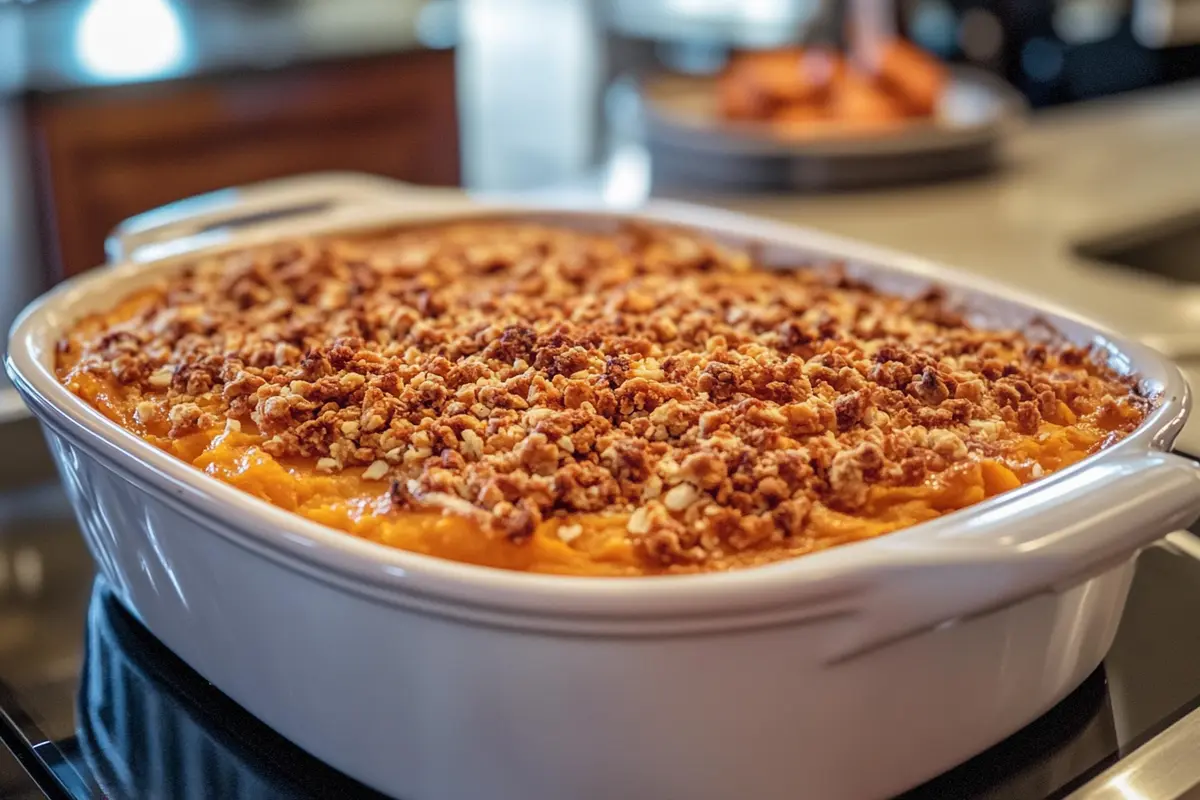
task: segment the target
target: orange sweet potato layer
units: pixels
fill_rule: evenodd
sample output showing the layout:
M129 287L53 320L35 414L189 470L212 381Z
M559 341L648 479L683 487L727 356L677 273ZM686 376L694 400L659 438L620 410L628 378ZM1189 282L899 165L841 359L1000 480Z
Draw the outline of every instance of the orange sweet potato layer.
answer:
M333 476L316 472L312 459L277 460L261 448L263 437L245 422L236 431L217 426L176 440L167 437L164 425L145 427L134 420L133 407L144 398L127 398L120 387L86 374L69 374L67 386L115 422L211 476L278 507L355 536L405 550L468 563L522 571L574 575L639 575L657 571L638 557L625 534L628 514L596 514L542 522L528 543L516 544L502 537L486 536L472 520L435 511L388 513L388 486L347 471ZM1046 425L1038 435L1016 440L1008 457L971 462L916 487L873 487L863 513L852 515L819 508L810 521L812 541L794 549L796 555L892 532L973 504L1081 460L1107 440L1113 431L1100 427ZM725 563L725 569L777 560L788 553L775 551L768 559L757 553ZM581 525L582 533L568 544L555 531L567 523Z

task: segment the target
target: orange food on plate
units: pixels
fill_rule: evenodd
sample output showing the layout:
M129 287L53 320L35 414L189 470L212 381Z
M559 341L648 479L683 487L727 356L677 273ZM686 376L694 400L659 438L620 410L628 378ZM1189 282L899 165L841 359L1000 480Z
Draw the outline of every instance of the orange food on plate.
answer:
M501 219L286 242L197 258L75 326L58 346L58 375L69 389L130 433L234 488L309 520L384 545L466 563L541 573L638 576L744 568L797 557L915 525L1024 485L1106 447L1136 428L1155 401L1089 351L1056 339L973 326L938 290L907 298L879 292L835 268L765 269L752 254L680 229L636 226L600 233Z
M750 112L746 118L757 118L764 110L768 113L776 107L819 103L828 91L829 66L820 53L795 48L767 51L753 51L745 54L733 64L732 69L739 74L736 80L727 82L726 86L735 94L754 99L743 107L739 107L736 102L729 107L730 115L737 116L741 112Z
M775 117L773 123L774 128L782 135L793 138L818 137L837 124L835 119L830 116L828 110L822 107L795 105L781 110Z
M765 118L770 112L770 97L758 87L752 79L725 79L718 84L718 98L722 113L726 118L736 120L751 120ZM808 110L809 106L797 105L796 108Z
M831 94L829 109L832 117L845 125L865 128L889 126L905 119L907 115L904 105L858 69L847 68L840 71Z
M875 69L879 84L885 92L912 115L925 116L933 114L947 82L946 71L939 61L925 51L901 40L893 40L882 48L878 64Z
M932 117L948 80L945 68L933 57L905 41L883 42L871 64L850 64L840 55L824 49L787 48L778 50L741 52L733 56L717 83L718 103L721 115L728 120L766 122L779 131L795 134L805 132L805 123L811 123L811 133L866 132L892 127L909 120Z

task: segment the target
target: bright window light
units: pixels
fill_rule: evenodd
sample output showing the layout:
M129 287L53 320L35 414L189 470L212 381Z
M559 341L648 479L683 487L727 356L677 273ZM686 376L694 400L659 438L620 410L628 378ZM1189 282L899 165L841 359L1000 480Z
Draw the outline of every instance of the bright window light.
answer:
M143 80L167 76L183 67L187 52L182 24L178 13L169 0L91 0L80 17L75 31L74 50L80 68L90 76L102 80Z

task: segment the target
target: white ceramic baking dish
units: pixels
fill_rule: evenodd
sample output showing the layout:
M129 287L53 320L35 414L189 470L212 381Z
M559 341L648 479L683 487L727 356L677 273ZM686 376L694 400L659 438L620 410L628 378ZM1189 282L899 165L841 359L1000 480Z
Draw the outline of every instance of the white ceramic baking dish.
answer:
M597 579L526 575L448 562L375 545L304 520L219 483L114 425L58 384L52 371L56 341L74 321L173 268L182 251L223 249L295 234L485 214L553 216L568 224L609 225L616 215L600 210L527 208L344 176L323 176L217 194L133 221L114 238L114 265L68 281L30 306L12 329L7 370L43 426L94 556L124 604L166 645L246 709L318 757L355 778L405 800L521 800L882 798L916 785L989 746L1050 708L1099 664L1111 643L1125 600L1137 550L1200 515L1200 470L1168 451L1188 412L1188 390L1178 371L1156 354L1038 301L942 267L789 226L682 205L650 205L638 217L687 224L726 238L762 242L766 257L836 257L887 290L912 292L936 281L996 323L1019 325L1045 318L1072 339L1106 348L1115 367L1136 372L1163 402L1138 431L1116 446L1036 484L901 532L775 565L732 573L639 579ZM234 231L222 223L236 217L254 224Z

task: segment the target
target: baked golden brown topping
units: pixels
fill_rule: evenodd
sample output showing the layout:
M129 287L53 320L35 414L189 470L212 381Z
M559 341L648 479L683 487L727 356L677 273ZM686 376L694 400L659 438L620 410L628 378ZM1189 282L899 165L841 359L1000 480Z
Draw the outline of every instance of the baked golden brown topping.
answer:
M705 569L773 560L902 526L981 499L1082 457L1137 427L1152 403L1086 351L1054 339L972 327L936 290L908 299L877 293L835 267L786 271L760 268L752 255L680 230L629 226L616 233L592 234L542 225L495 221L396 231L365 238L306 240L202 259L107 316L86 320L60 348L63 380L129 426L165 446L204 434L201 450L235 430L243 449L313 475L354 475L377 516L433 510L472 521L474 535L518 548L544 530L569 546L582 546L593 529L616 530L645 569ZM874 520L870 534L834 531L847 520Z

